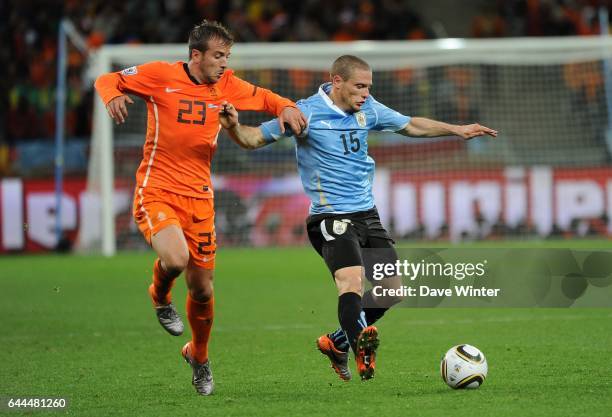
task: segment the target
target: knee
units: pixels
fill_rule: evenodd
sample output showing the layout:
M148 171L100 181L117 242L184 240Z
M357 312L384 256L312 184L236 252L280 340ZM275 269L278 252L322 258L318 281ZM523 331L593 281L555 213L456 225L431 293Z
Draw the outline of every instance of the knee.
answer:
M210 289L198 288L190 289L189 292L191 298L196 301L202 303L204 303L209 302L213 295L213 293L212 286Z
M394 277L387 277L382 280L381 286L385 291L383 297L374 296L375 303L376 301L383 305L390 307L403 301L407 297L403 291L401 291L403 283L400 277L396 276ZM387 295L392 294L394 295Z
M189 259L189 254L186 250L185 252L181 252L173 253L167 256L163 260L164 268L168 274L177 276L187 267Z
M189 294L192 299L201 303L208 302L213 296L214 292L212 280L205 280L193 285L189 289Z
M402 295L395 295L398 292L393 292L394 295L374 296L373 298L375 305L379 305L386 308L389 308L404 301L407 298L406 295L400 294ZM387 294L389 293L384 293Z
M362 286L361 273L358 273L355 271L340 269L334 273L334 276L339 295L349 292L353 292L361 295L362 290Z

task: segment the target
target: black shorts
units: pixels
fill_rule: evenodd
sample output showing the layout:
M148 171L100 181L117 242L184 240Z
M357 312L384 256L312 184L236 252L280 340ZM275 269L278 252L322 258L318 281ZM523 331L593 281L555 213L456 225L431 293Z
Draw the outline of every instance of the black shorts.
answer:
M307 218L306 224L309 240L314 248L324 260L332 275L339 269L352 266L364 266L368 270L367 265L372 262L396 263L397 255L393 245L395 243L381 223L376 207L366 211L342 214L333 213L312 215ZM365 255L375 254L376 260L368 259L372 256L364 256L363 249L378 249L374 251L367 251Z

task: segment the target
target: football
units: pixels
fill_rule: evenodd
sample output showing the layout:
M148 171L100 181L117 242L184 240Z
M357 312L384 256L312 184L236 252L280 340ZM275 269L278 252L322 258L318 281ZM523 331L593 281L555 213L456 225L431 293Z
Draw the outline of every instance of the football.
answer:
M466 344L462 344L453 347L447 351L441 362L440 369L442 378L447 385L454 389L472 389L477 388L483 384L488 372L488 365L484 354L476 347Z

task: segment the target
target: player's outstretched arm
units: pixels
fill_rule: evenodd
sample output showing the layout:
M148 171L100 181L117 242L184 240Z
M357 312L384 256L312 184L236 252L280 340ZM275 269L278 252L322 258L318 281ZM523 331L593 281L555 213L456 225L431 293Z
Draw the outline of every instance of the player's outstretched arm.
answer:
M223 108L219 115L219 119L221 124L228 132L232 140L241 147L247 149L256 149L264 146L268 144L265 140L261 129L254 127L241 125L239 122L238 112L232 104L225 102L221 104Z
M496 137L498 133L497 131L478 124L462 125L455 125L420 117L413 117L405 128L397 132L405 136L416 137L430 137L449 136L456 135L468 140L475 137L486 135Z
M226 78L226 84L224 90L228 96L228 101L232 102L235 107L241 110L246 110L265 111L278 117L277 119L281 133L285 134L285 129L291 129L296 136L301 134L307 128L307 120L299 108L296 107L295 103L267 89L255 86L233 75Z

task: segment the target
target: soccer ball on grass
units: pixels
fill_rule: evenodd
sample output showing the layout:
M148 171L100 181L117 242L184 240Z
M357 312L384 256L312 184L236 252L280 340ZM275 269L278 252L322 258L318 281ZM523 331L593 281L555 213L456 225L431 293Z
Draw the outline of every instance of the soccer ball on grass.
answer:
M466 344L462 344L453 347L447 352L441 362L441 375L446 384L455 389L472 389L477 388L482 385L487 375L488 369L488 365L485 356L480 350L473 346Z

